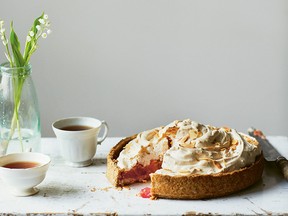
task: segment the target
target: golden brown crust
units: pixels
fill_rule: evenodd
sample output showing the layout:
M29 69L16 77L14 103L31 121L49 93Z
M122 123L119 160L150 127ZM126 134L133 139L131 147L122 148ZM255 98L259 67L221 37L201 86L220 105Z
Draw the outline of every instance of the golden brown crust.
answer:
M172 176L157 174L151 174L151 185L152 183L151 193L153 197L161 198L178 199L200 199L218 197L228 195L236 192L246 188L257 182L257 181L261 179L264 166L264 160L263 155L258 157L256 162L250 166L231 172L225 173L221 173L209 175L199 175L177 176Z
M119 177L121 173L121 169L117 166L117 159L120 153L126 145L128 143L135 138L136 138L137 135L133 135L135 136L128 137L124 139L123 139L116 145L111 149L107 157L107 170L106 175L107 179L111 182L112 185L117 187L120 186L124 186L123 182L120 182Z

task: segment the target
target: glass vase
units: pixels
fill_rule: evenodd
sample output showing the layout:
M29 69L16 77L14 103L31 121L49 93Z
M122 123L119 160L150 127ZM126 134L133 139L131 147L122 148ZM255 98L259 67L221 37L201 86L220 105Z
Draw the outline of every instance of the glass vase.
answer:
M31 75L32 69L30 64L23 67L10 67L9 63L0 64L0 156L11 153L17 152L40 151L40 142L41 138L40 125L40 116L37 96Z

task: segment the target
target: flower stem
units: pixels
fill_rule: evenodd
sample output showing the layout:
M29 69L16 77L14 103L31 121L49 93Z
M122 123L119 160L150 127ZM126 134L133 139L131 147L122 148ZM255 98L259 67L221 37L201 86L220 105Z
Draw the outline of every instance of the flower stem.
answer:
M13 77L14 96L14 108L13 115L12 119L10 132L8 140L8 144L9 143L13 136L16 128L17 126L18 134L18 138L20 142L22 152L24 151L23 140L22 136L21 131L19 116L19 110L21 102L21 96L23 85L25 81L26 77L26 75L25 75L22 77L18 75L15 76L17 77Z

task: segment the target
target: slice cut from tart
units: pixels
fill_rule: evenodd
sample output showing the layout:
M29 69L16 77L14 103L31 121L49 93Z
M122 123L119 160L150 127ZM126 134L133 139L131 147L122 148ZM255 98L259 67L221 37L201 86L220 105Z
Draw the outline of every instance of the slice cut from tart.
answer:
M123 139L115 146L111 150L107 158L107 177L114 186L122 186L132 184L136 182L144 182L151 179L151 194L154 198L158 197L176 199L198 199L218 197L230 194L246 188L255 183L261 178L264 166L264 161L259 144L255 139L249 136L228 128L218 128L206 125L199 124L189 120L175 121L166 126L143 132L133 136Z

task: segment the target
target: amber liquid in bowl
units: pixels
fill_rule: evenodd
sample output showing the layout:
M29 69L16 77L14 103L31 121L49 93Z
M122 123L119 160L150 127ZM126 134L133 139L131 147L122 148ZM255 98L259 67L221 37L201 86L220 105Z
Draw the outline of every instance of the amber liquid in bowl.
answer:
M12 169L24 169L31 168L35 167L40 166L40 163L29 161L18 161L20 162L15 162L9 163L5 165L4 165L1 167Z

